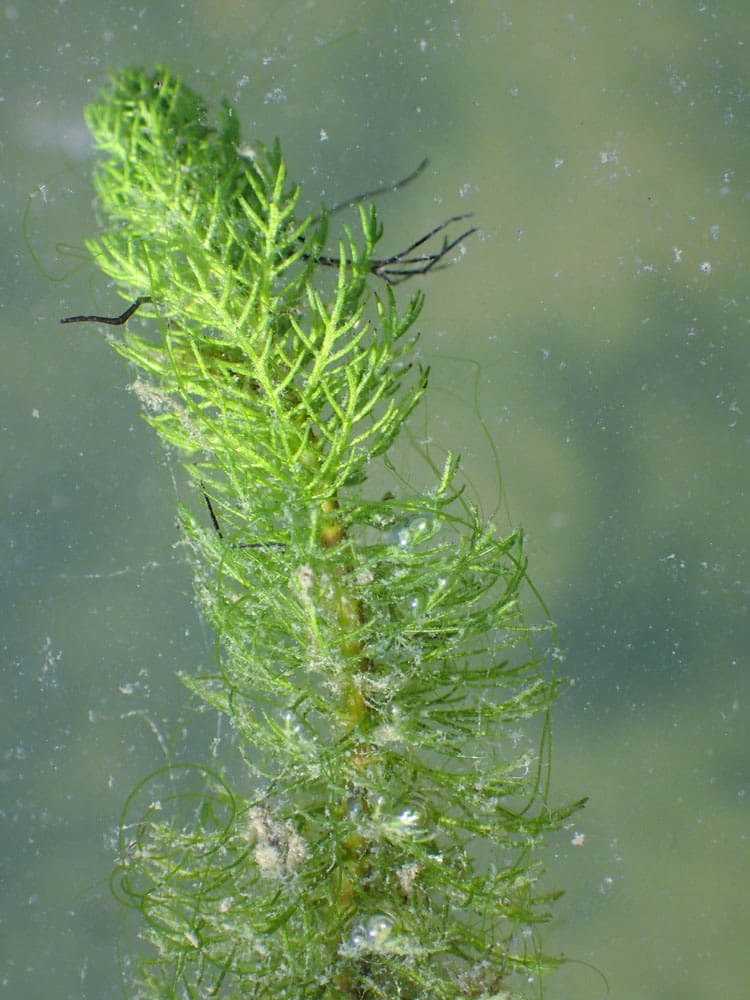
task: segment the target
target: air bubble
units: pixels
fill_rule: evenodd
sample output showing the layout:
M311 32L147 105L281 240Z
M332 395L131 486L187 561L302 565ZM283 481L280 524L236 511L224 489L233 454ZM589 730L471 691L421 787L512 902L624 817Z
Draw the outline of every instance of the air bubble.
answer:
M351 933L348 943L348 948L352 951L362 951L365 947L367 943L367 934L360 926Z
M385 943L391 935L392 929L392 922L386 915L378 914L370 918L367 928L367 937L372 945L379 946Z
M406 547L422 540L422 538L428 534L432 523L424 517L420 516L411 520L396 530L395 537L398 545L402 547Z

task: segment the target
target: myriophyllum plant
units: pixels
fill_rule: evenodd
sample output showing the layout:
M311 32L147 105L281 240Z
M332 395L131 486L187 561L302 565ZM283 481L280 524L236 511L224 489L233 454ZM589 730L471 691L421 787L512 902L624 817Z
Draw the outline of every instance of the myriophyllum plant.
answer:
M554 672L534 656L518 602L527 569L521 532L499 535L457 485L457 461L450 455L428 490L411 490L385 456L427 387L427 372L413 361L421 293L400 307L391 285L440 264L468 231L449 241L442 226L399 255L376 257L381 231L374 208L360 205L361 237L345 232L334 256L325 252L326 218L297 218L298 189L288 184L280 149L242 146L236 114L227 103L213 129L201 98L163 66L153 74L125 68L85 114L101 158L94 175L99 208L109 227L88 246L97 263L132 304L118 317L70 317L124 325L137 309L148 322L145 336L128 330L112 344L139 371L136 387L150 423L180 457L195 486L196 510L180 509L181 530L192 554L197 598L217 637L216 663L205 674L183 678L189 690L229 718L242 765L222 768L174 763L136 788L124 811L116 892L142 911L148 953L137 962L137 994L144 997L384 998L499 998L538 992L538 976L551 963L541 952L535 926L548 916L535 849L543 832L559 826L575 807L552 809L547 800L548 712L556 690ZM541 751L534 753L519 724L540 712ZM386 465L394 488L382 495Z

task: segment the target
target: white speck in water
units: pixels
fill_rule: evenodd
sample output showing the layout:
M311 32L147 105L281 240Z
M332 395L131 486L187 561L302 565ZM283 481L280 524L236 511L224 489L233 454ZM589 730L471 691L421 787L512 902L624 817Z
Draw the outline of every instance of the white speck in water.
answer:
M279 104L285 102L287 98L285 91L281 88L274 88L265 95L264 102L266 104Z
M63 655L62 651L53 649L51 637L47 637L43 646L43 661L39 676L39 680L42 687L49 688L53 688L58 686L58 667Z

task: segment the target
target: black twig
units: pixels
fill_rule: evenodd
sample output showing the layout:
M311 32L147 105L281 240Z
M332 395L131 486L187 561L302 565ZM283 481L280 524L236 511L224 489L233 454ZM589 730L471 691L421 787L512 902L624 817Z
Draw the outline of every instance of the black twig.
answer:
M63 318L59 321L64 324L69 323L94 322L117 326L124 325L128 320L142 305L151 303L153 299L149 296L140 296L126 309L120 315L113 317L109 317L97 315L80 315Z
M222 540L224 540L224 535L220 525L210 498L201 483L201 491L208 510L211 521L216 534ZM232 548L243 549L285 548L284 543L276 542L259 542L255 543L245 542L236 542L231 545Z
M419 249L433 237L454 223L471 217L471 213L451 217L435 227L403 250L387 258L370 260L370 272L385 281L390 285L396 285L415 275L423 274L447 266L447 262L443 263L450 252L465 239L477 231L477 226L471 226L452 240L445 236L441 246L436 252L411 256L415 250ZM325 256L315 256L316 262L325 266L337 267L341 264L340 258Z
M324 212L313 217L311 221L313 225L321 219L323 214L329 217L341 211L355 206L383 194L395 193L418 177L426 168L429 164L429 158L425 158L409 175L394 183L381 186L367 191L340 202L330 208L326 208Z

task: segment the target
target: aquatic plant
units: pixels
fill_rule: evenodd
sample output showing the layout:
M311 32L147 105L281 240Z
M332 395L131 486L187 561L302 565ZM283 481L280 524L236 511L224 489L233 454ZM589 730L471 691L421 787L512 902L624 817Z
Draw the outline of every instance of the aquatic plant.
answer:
M85 114L101 158L94 173L99 210L108 228L87 244L97 264L131 304L119 317L76 316L123 327L112 346L137 369L136 388L149 422L182 461L195 487L195 509L180 506L180 527L191 556L199 605L216 633L216 662L201 675L183 677L188 690L230 719L240 767L174 762L134 790L123 813L116 893L142 912L149 951L137 962L137 993L141 997L406 998L495 998L525 995L548 965L536 934L553 897L539 888L538 842L577 806L553 808L548 801L549 711L558 686L552 664L533 653L534 628L525 621L518 601L527 575L522 532L498 533L468 498L452 454L426 490L411 489L386 454L428 386L428 373L414 359L421 292L400 306L392 286L411 275L440 267L468 230L451 239L443 225L391 258L375 255L382 231L374 208L358 198L362 235L344 229L335 256L325 250L328 217L301 219L279 147L243 146L234 109L225 103L215 129L200 98L164 66L152 73L123 69ZM520 723L538 714L537 752ZM150 320L141 334L123 325L136 313Z

